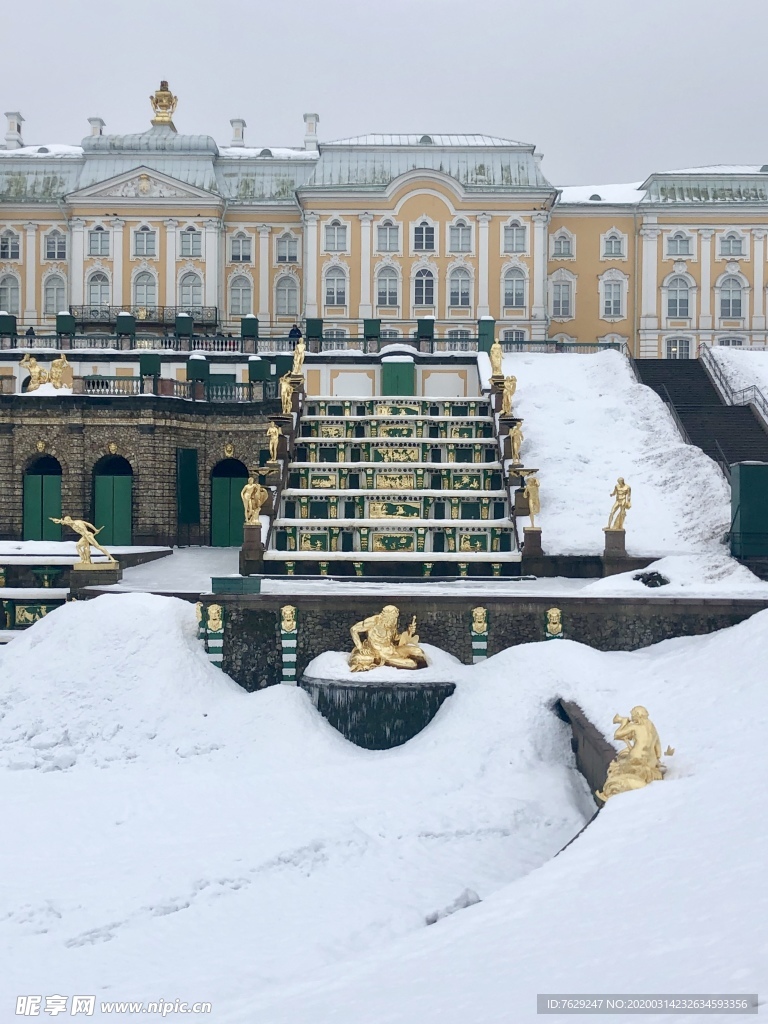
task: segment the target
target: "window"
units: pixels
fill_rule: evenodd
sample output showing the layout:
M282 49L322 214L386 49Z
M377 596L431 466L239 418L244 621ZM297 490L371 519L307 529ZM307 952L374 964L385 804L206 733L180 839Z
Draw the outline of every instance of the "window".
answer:
M46 237L46 259L53 260L62 260L66 259L66 239L64 235L57 230L52 230Z
M553 245L553 257L570 257L573 255L572 240L568 235L559 235L554 238Z
M325 226L325 247L326 251L333 252L346 251L347 247L347 228L337 220L333 220Z
M230 287L230 314L237 316L245 316L252 312L252 287L249 279L241 275L237 275L232 281Z
M667 315L671 318L687 318L689 315L689 286L687 281L681 277L675 277L669 283L667 295Z
M422 221L414 227L414 251L434 251L435 247L435 234L434 227L430 225L427 221Z
M89 232L89 256L109 256L110 246L109 234L102 226L98 226Z
M202 233L193 227L190 226L181 232L181 257L201 257L202 251Z
M380 334L380 339L395 339L401 337L398 331L394 329L381 329Z
M426 269L422 269L416 272L414 283L414 304L417 306L432 306L434 303L434 277L431 271Z
M20 251L19 236L9 229L0 235L0 259L20 259Z
M284 234L277 239L277 263L298 263L298 239L289 234Z
M471 251L471 229L465 221L459 221L455 224L450 226L449 237L449 248L451 252L467 252Z
M145 226L134 233L134 254L137 256L156 256L156 232Z
M240 232L232 237L231 246L231 262L243 262L250 263L252 258L251 237L244 233Z
M675 339L671 338L666 340L666 358L671 359L686 359L690 358L690 343L689 339Z
M726 319L733 319L742 317L742 286L739 280L734 277L727 277L722 284L720 294L720 317Z
M743 346L743 339L739 338L720 338L717 342L718 345L728 347L739 347Z
M324 337L332 339L340 339L347 337L345 329L333 328L324 330Z
M607 281L603 283L603 316L607 317L618 318L622 316L622 286L620 282L613 282Z
M398 288L398 277L396 271L391 268L384 268L379 273L377 277L377 302L379 306L397 306L399 301Z
M687 256L691 254L690 243L690 239L681 230L669 236L667 243L667 253L671 256Z
M46 279L44 287L44 315L49 316L53 316L65 309L65 284L62 278L56 274Z
M202 303L202 283L200 277L194 273L187 273L181 278L180 285L180 303L183 309L187 310L192 307L199 307Z
M276 309L277 315L290 316L294 316L298 314L298 289L296 281L291 277L284 276L277 281L276 290Z
M0 278L0 309L10 314L19 315L19 285L17 279L10 274Z
M571 316L572 300L572 293L571 282L555 282L553 285L552 300L552 313L553 317L557 317L566 318Z
M526 228L516 221L504 227L504 252L526 252Z
M525 304L525 277L523 272L517 268L512 268L505 273L504 278L504 307L524 308Z
M616 232L611 232L604 238L604 257L619 257L623 256L623 237Z
M399 227L390 221L385 221L377 228L377 249L381 252L393 252L399 250Z
M526 339L524 330L503 330L502 341L507 345L523 345Z
M449 305L453 307L470 307L470 302L471 278L469 272L463 268L457 268L451 274L449 280Z
M144 308L154 306L157 300L157 292L155 276L148 272L143 272L138 274L134 282L134 305Z
M741 237L734 232L730 232L721 238L720 245L720 252L721 256L743 256L743 241Z
M101 273L95 273L89 278L88 285L88 301L90 306L109 305L109 282L105 274Z
M346 303L346 275L339 267L328 269L325 276L325 304L329 306L344 306Z
M464 329L452 329L447 331L446 337L452 339L469 339L472 335L470 330Z

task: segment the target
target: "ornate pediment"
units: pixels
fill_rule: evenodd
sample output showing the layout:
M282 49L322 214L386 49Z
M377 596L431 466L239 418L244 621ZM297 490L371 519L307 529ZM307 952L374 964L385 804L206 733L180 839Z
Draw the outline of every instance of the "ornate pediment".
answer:
M212 198L211 193L207 191L146 167L139 167L135 169L104 181L94 184L69 195L69 200L132 199L142 200L149 199L195 200Z

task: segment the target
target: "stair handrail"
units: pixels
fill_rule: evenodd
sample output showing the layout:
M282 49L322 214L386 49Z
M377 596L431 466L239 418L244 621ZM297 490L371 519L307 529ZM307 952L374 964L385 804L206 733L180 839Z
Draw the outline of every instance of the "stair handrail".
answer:
M731 471L730 464L718 440L715 438L715 447L719 456L715 460L729 483L731 480Z
M701 349L699 358L718 392L727 404L740 406L753 405L768 428L768 400L762 390L755 384L739 390L733 390L717 360L713 356L710 347L706 346Z
M685 444L693 445L687 431L677 411L667 388L666 384L662 383L658 387L658 393L668 410L680 434L681 438Z

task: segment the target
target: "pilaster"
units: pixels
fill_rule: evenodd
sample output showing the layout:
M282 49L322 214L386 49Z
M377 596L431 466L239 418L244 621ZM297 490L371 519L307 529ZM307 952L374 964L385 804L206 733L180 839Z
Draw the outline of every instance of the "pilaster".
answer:
M27 222L25 226L25 284L24 321L32 321L37 319L36 304L37 254L36 248L37 236L37 223Z
M214 218L204 220L205 236L205 271L204 304L210 307L218 307L219 283L219 240L221 221Z
M263 224L258 227L259 241L259 263L258 267L259 283L258 318L262 324L268 324L270 320L269 259L269 243L271 230L269 226Z
M699 330L711 330L713 325L711 309L711 240L714 233L713 229L700 229L699 236L701 286L699 312Z
M657 310L658 306L658 238L661 230L655 225L647 225L640 228L640 234L643 240L642 267L641 309L640 326L641 331L657 331L659 326ZM641 343L641 355L643 354Z
M373 216L370 212L359 214L361 225L360 283L360 297L359 318L369 318L373 316L373 309L371 299L371 227Z
M544 339L547 335L546 281L547 271L547 244L546 240L547 228L550 217L549 212L540 211L533 214L534 233L533 244L533 267L532 340Z
M489 300L489 273L488 268L489 226L492 217L486 213L482 213L477 216L478 230L478 244L477 248L478 258L478 279L477 314L478 318L490 315Z
M178 221L170 218L165 221L166 235L165 244L166 256L165 305L171 307L177 306L176 291L177 234Z
M305 317L316 317L318 313L317 295L318 235L318 215L314 213L308 213L304 214L305 234L304 286L305 304Z
M123 306L123 294L123 234L124 220L115 217L111 222L112 234L112 261L113 271L112 304L116 306Z
M71 238L70 285L71 301L73 305L83 305L84 301L84 237L85 221L81 218L73 218L70 222Z
M754 296L752 330L765 330L766 326L764 281L765 259L765 247L766 229L752 229L753 250Z

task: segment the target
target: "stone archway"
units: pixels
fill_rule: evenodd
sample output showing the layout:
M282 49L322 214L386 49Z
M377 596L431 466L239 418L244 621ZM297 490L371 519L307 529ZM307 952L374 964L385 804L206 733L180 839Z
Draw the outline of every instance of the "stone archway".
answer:
M61 495L62 468L58 460L49 455L43 455L31 462L24 473L23 492L23 540L45 540L56 541L61 540L61 526L50 521L51 517L62 518Z

